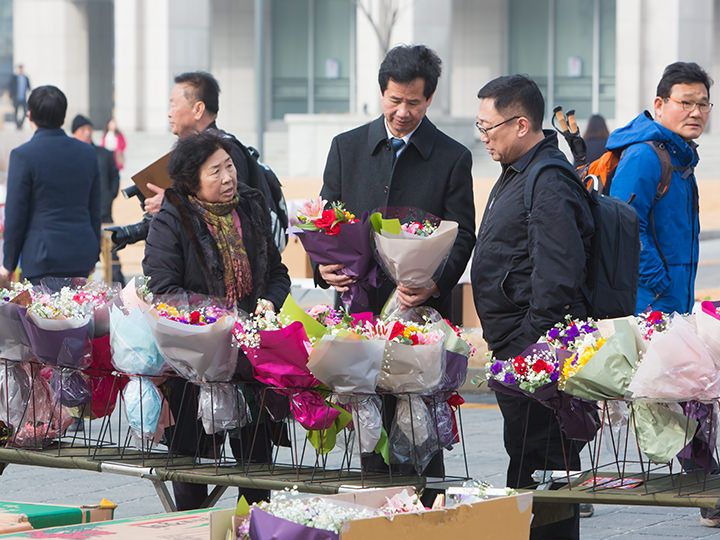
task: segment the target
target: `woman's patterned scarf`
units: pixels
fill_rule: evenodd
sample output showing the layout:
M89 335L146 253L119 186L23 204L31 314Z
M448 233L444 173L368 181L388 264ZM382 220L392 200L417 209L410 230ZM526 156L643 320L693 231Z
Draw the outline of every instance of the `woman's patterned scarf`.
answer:
M208 203L191 196L190 200L197 209L208 227L210 233L215 241L223 260L224 281L228 305L233 305L252 293L253 284L250 264L242 237L242 227L236 209L240 197L236 195L229 203Z

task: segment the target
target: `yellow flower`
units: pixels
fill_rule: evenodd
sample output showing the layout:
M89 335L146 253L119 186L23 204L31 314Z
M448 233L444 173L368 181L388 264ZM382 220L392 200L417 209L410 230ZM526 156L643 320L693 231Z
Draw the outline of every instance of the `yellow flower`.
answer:
M561 372L560 383L561 387L565 381L579 372L602 346L606 342L605 338L599 338L594 345L587 346L580 351L573 354L564 364Z

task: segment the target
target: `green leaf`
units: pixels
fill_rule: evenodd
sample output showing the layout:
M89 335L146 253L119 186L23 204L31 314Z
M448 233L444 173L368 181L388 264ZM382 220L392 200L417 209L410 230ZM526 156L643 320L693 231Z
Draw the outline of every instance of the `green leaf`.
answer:
M339 415L331 426L323 430L309 430L307 433L307 439L318 453L326 454L333 450L336 444L337 434L349 424L352 420L352 415L343 408L330 404L331 407L340 412Z
M297 321L301 323L305 329L307 336L313 341L318 340L328 332L327 328L305 312L296 302L291 295L287 295L279 314L280 319L287 324L291 321Z
M235 511L235 515L240 517L248 515L250 512L250 506L243 494L239 499Z
M385 464L389 466L389 445L388 436L386 431L384 427L381 430L381 435L379 440L374 450L374 452L380 455L384 459Z

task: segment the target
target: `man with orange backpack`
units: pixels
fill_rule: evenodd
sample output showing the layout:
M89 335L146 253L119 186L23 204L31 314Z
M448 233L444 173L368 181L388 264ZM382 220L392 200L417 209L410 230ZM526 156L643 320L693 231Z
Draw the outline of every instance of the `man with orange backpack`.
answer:
M641 245L638 292L636 310L639 314L649 308L666 312L689 313L694 305L694 285L698 262L699 238L699 220L698 191L693 169L699 161L695 141L704 131L712 106L709 100L709 91L712 81L706 72L696 63L676 62L666 67L658 85L654 105L655 119L646 110L625 126L614 131L608 139L607 149L620 157L610 184L610 195L628 202L636 211L639 217Z

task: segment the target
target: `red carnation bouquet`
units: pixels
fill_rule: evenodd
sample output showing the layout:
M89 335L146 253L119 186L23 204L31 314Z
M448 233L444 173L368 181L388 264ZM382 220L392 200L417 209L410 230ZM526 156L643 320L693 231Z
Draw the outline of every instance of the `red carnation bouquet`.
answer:
M322 210L326 202L319 198L305 203L298 213L298 228L307 231L321 231L330 236L335 236L339 234L343 224L351 224L359 222L355 215L345 209L344 203L337 201L332 203L329 209Z
M368 292L379 286L379 274L371 243L371 230L367 215L360 219L346 209L344 203L340 201L332 202L326 210L327 201L319 197L305 203L297 213L297 226L290 231L298 237L311 260L318 265L343 264L342 273L353 278L354 282L350 286L342 295L343 303L350 313L367 311L369 304Z

